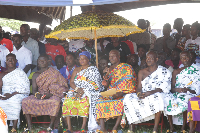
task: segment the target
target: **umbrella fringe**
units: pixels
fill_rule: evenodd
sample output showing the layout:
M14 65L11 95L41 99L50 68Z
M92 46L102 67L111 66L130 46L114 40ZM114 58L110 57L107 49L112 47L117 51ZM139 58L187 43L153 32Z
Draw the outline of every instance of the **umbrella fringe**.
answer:
M45 35L46 38L54 38L58 40L60 40L58 39L63 40L67 38L70 39L83 39L88 40L93 38L79 37L71 37L61 38L61 39L57 37L57 36L55 35L60 34L63 32L68 33L66 32L71 32L85 30L91 30L92 33L95 28L97 30L102 28L105 29L120 28L120 29L127 28L134 28L138 30L139 31L134 31L126 34L126 36L131 35L129 34L142 33L146 30L143 30L136 26L132 26L118 25L111 25L113 26L98 27L100 28L96 27L84 27L72 29L64 30L64 29L57 31L55 31L49 34L50 35ZM102 36L97 36L97 39L107 37L123 37L123 35L106 35Z

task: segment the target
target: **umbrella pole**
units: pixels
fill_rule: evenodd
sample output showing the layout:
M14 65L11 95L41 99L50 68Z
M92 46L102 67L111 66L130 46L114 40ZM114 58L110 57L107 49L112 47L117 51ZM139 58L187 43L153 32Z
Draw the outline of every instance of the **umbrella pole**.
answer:
M96 57L96 65L98 69L98 58L97 45L97 40L96 33L96 29L94 29L94 33L95 41L95 45Z

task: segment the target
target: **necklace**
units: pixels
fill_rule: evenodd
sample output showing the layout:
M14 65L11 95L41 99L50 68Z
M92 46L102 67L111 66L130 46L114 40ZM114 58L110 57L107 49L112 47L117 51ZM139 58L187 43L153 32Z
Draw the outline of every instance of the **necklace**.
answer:
M90 66L88 65L86 69L85 67L85 70L81 76L80 74L77 78L79 82L80 81L83 80L83 76L88 68ZM82 67L81 66L80 73L82 71ZM84 78L84 80L85 80L85 79Z

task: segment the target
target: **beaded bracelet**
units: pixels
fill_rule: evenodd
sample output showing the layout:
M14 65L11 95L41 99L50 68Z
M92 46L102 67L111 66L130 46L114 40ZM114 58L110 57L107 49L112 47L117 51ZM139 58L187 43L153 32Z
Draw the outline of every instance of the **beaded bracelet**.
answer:
M79 88L77 86L75 89L76 93Z
M38 92L37 93L36 91L35 96L37 99L37 94L41 94Z
M141 92L138 92L137 94L137 98L138 96Z

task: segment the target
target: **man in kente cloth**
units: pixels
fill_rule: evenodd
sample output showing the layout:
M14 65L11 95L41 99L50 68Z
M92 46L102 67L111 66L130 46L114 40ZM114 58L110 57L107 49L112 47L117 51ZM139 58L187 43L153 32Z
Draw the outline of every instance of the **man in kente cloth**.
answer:
M125 63L120 63L120 54L118 50L111 50L109 54L109 59L112 64L113 65L109 68L105 68L104 72L107 72L107 74L104 78L103 85L108 88L106 92L100 92L101 96L97 102L96 107L96 112L97 118L95 119L100 122L101 130L97 132L103 133L107 133L106 129L105 128L105 121L111 118L117 118L116 124L115 125L112 130L112 133L117 133L117 128L121 121L123 112L123 98L126 94L130 93L134 93L136 90L136 75L131 66Z
M22 104L22 100L28 96L30 92L30 83L28 78L26 74L22 69L18 68L16 68L16 64L17 60L15 55L10 53L6 57L6 62L7 70L1 73L0 74L0 107L4 110L6 114L8 119L6 120L13 120L13 126L11 131L12 133L16 133L17 128L17 124L19 125L18 121L20 117L21 106ZM3 129L0 128L0 132L2 132Z
M188 51L182 51L180 55L180 59L184 66L184 67L174 70L172 76L172 87L171 91L172 93L165 95L164 99L165 103L164 114L168 116L169 126L170 124L170 130L167 131L169 132L174 132L174 129L173 124L180 125L182 125L181 132L185 133L185 129L187 122L187 115L188 105L189 99L200 94L200 68L198 64L192 64L191 59L191 53Z
M140 123L151 120L151 119L155 119L153 131L153 133L157 132L160 119L161 112L164 110L164 103L163 98L165 93L169 93L169 92L171 88L171 72L164 67L159 65L159 67L157 64L158 58L156 53L152 51L149 51L146 57L146 62L148 67L139 71L138 76L138 80L137 93L127 94L124 99L124 111L126 115L128 121L131 125ZM128 126L130 127L130 133L134 131L133 130L132 126Z
M44 115L48 115L51 116L51 121L47 130L49 133L52 129L52 127L56 117L58 114L60 107L61 98L64 97L63 92L66 92L68 89L68 85L66 80L60 73L60 72L55 69L51 67L48 67L48 55L41 55L38 59L38 66L40 70L34 73L32 80L32 91L34 95L32 95L26 98L22 101L22 106L23 114L25 114L28 126L28 129L25 130L25 132L31 131L31 115L38 116Z

